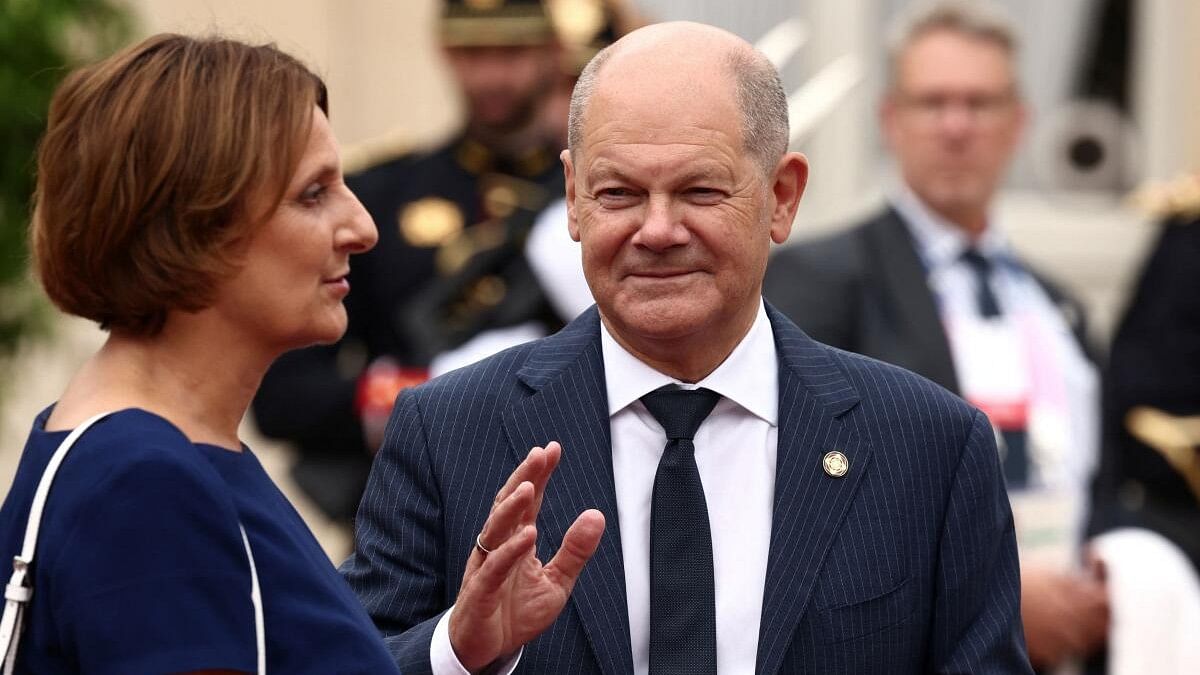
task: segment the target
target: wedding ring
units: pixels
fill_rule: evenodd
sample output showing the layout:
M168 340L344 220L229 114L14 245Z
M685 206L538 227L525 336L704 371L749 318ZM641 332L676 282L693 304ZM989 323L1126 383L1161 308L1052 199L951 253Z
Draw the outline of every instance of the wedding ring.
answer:
M475 542L475 547L485 556L492 552L481 543L481 533L477 535Z

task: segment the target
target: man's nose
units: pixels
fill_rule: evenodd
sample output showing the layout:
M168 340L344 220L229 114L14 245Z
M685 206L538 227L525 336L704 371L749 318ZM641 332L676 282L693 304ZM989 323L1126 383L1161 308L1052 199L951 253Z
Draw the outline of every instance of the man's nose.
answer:
M943 134L953 137L960 137L970 132L976 126L976 111L966 104L959 102L953 102L939 109L938 124L939 128Z
M683 221L678 209L674 208L671 199L666 195L651 195L646 204L643 220L633 238L633 243L656 251L686 244L690 238L690 233Z

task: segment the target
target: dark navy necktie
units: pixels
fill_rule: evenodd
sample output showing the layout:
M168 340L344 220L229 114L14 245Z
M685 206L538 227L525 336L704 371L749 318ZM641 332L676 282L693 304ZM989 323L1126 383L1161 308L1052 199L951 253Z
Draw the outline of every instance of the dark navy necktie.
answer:
M1022 488L1027 486L1029 481L1029 456L1027 446L1027 434L1025 429L1010 429L1002 431L1001 438L1002 444L1002 464L1008 488ZM983 318L990 319L1000 317L1002 312L991 284L990 278L993 267L992 261L974 248L968 248L961 255L972 271L976 282L978 312Z
M975 278L978 311L983 318L994 318L1000 316L1001 310L990 280L990 275L992 268L992 262L975 248L968 248L963 253L961 257L968 265L972 271Z
M706 503L695 458L693 439L698 428L714 407L721 395L706 389L684 390L671 385L645 395L640 400L666 431L667 445L656 472L651 510L650 555L650 630L649 675L716 675L715 589L711 536Z

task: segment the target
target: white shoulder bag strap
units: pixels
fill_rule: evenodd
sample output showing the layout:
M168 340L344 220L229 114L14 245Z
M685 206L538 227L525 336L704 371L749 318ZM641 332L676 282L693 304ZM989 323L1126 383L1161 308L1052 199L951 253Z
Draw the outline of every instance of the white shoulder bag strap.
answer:
M97 422L113 413L106 412L91 417L75 428L60 445L52 456L40 480L32 501L21 553L13 558L14 571L4 591L5 603L3 615L0 619L0 656L3 660L3 674L10 675L14 673L18 645L23 626L24 611L33 594L33 588L27 584L28 570L33 561L42 514L51 484L66 455L81 435ZM239 524L251 571L251 600L254 607L258 674L265 675L265 634L259 582L251 549L244 527Z

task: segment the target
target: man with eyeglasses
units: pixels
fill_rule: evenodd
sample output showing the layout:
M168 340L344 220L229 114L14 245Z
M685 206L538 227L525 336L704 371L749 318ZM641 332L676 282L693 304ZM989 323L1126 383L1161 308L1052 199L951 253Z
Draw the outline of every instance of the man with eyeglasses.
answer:
M1108 593L1097 566L1080 563L1079 532L1089 475L1097 454L1098 377L1085 347L1081 307L1028 267L1012 250L990 206L1023 131L1026 115L1015 77L1015 40L1011 25L991 7L975 2L942 2L903 18L891 44L888 88L879 110L883 135L895 158L899 176L884 211L859 226L834 236L781 250L770 263L763 289L768 300L817 340L908 368L961 395L988 415L996 432L1015 516L1022 557L1023 614L1030 657L1036 667L1052 668L1071 658L1092 656L1105 643L1109 621Z

